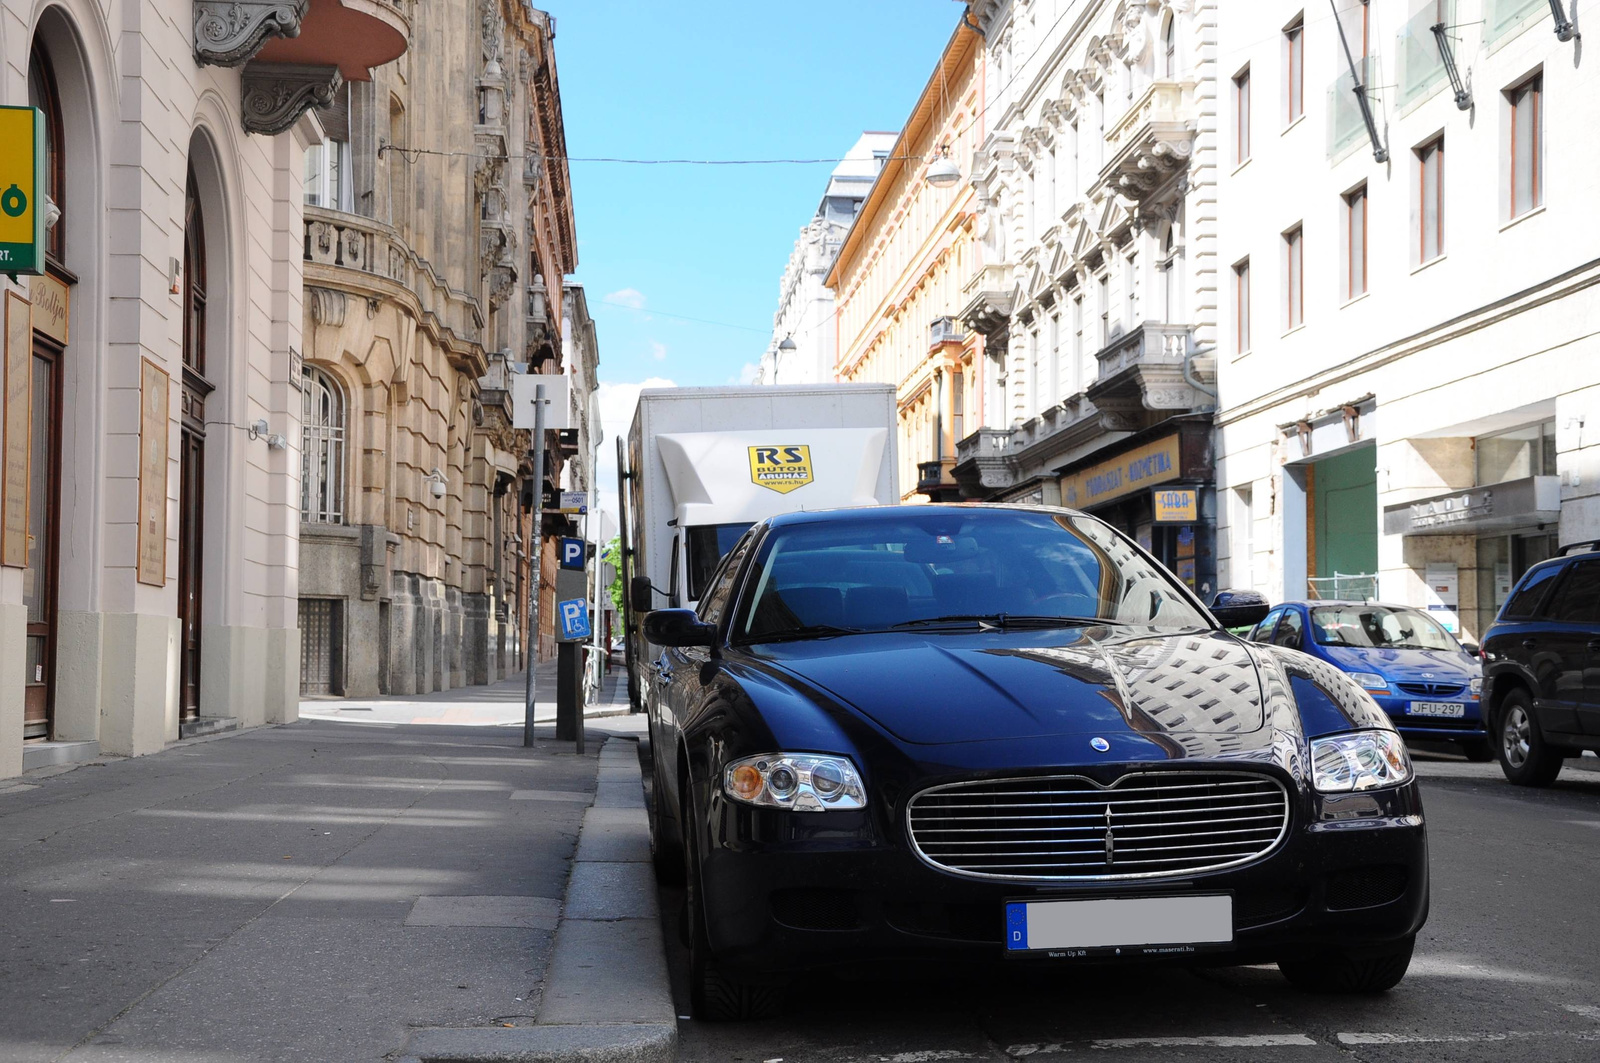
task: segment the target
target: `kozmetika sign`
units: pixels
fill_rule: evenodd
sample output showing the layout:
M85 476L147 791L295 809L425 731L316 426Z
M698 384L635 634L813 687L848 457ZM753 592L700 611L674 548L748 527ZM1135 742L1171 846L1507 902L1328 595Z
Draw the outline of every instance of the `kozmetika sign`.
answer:
M1062 505L1075 508L1093 507L1180 476L1179 437L1176 433L1130 452L1063 477L1060 482Z
M44 269L44 244L43 113L33 107L0 107L0 274L41 274Z

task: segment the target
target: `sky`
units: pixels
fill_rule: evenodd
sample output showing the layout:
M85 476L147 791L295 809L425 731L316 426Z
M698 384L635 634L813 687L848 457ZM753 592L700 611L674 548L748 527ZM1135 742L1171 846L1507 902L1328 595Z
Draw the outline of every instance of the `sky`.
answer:
M799 231L813 215L834 164L755 166L632 165L575 161L587 157L731 159L838 159L865 130L899 130L965 9L949 0L540 0L556 20L556 57L575 210L579 263L574 279L584 284L600 347L603 490L614 488L614 438L625 433L641 386L714 385L749 382L770 337L780 278Z

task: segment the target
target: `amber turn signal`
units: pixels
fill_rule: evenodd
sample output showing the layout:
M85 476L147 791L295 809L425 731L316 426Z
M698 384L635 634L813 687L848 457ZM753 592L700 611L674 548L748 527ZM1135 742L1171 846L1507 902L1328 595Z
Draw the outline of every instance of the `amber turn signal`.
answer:
M747 801L753 800L761 793L763 786L763 776L753 765L746 764L736 767L729 775L729 788L733 795Z

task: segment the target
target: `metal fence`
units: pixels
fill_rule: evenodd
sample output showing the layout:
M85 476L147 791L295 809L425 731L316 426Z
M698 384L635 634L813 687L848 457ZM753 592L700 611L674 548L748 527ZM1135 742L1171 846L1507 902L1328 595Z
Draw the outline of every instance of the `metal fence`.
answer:
M1334 576L1307 578L1309 599L1366 601L1377 598L1377 577L1376 573L1356 574L1343 574L1335 572Z

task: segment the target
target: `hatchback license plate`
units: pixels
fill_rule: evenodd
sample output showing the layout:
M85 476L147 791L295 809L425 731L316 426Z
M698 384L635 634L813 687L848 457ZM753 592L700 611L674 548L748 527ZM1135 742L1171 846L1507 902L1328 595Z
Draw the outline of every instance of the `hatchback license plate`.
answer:
M1007 952L1076 951L1131 948L1146 953L1194 951L1194 947L1225 945L1232 942L1232 895L1210 895L1019 902L1006 903Z
M1410 701L1407 713L1411 715L1439 717L1464 718L1466 706L1462 703L1433 701Z

